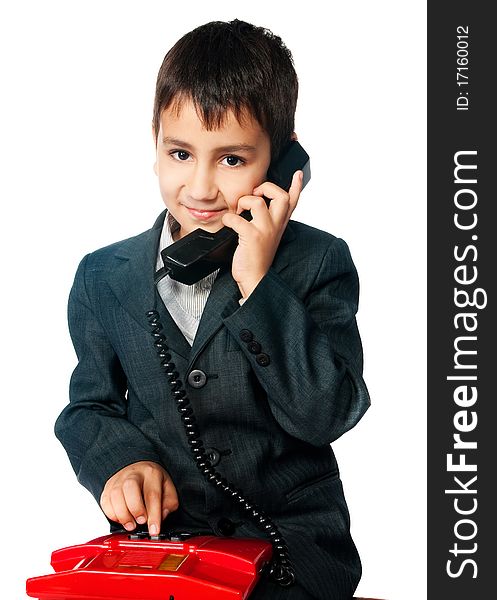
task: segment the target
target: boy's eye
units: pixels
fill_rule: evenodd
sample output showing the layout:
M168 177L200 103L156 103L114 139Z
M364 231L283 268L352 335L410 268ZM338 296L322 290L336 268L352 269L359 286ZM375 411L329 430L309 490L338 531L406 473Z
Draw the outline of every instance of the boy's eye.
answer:
M186 161L189 157L189 153L185 151L181 150L177 150L172 152L171 151L171 155L181 161Z
M233 155L231 155L226 157L222 160L226 160L228 165L232 167L241 166L239 165L244 163L243 159Z

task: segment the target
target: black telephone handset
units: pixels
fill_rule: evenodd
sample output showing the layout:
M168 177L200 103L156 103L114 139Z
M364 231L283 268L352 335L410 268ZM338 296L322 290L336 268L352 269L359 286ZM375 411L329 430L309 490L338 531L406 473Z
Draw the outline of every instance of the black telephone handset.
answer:
M219 231L212 233L199 228L164 249L161 254L164 265L155 275L155 284L167 274L173 279L185 284L192 284L200 280L224 265L229 265L238 243L238 235L234 230L228 227L224 227ZM295 171L302 170L303 176L302 189L310 179L310 161L309 156L297 141L291 141L278 160L270 165L267 175L267 180L288 191ZM248 220L252 219L250 211L242 211L241 216Z

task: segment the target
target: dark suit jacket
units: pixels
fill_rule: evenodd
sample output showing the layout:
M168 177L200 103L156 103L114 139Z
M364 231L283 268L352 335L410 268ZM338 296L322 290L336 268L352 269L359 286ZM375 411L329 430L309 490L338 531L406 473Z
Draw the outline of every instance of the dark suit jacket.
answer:
M167 526L209 528L221 535L220 517L229 518L236 526L236 536L261 536L260 531L216 488L203 479L192 458L170 388L155 351L145 311L158 307L172 356L192 403L205 447L217 452L217 469L271 516L287 540L299 584L317 598L351 598L360 576L360 562L349 532L349 518L336 462L330 443L356 424L370 404L362 374L362 350L355 319L358 300L358 278L346 244L339 238L294 221L289 222L270 270L242 306L238 303L240 292L228 269L218 274L205 307L193 347L188 344L156 292L153 277L165 210L150 230L87 255L79 266L69 300L69 329L79 361L70 383L70 402L56 421L56 435L64 446L80 482L99 500L106 481L118 470L136 461L149 460L162 464L170 474L178 490L180 509L167 518ZM191 387L187 376L196 368L207 375L203 387ZM251 336L260 348L247 341Z

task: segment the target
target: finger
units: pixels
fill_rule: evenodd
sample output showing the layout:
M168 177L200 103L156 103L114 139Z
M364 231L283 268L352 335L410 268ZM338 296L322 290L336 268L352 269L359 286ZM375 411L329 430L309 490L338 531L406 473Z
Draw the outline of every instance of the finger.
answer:
M222 217L222 221L225 226L229 227L235 231L240 237L244 237L251 234L254 229L254 225L252 221L248 221L244 218L239 215L232 213L225 213ZM260 214L257 222L260 223ZM252 220L254 219L254 215L252 213ZM267 213L267 207L266 210Z
M292 183L289 189L290 205L293 206L292 211L295 207L298 201L300 194L302 190L303 182L303 170L299 170L294 173L292 180Z
M264 182L252 191L256 195L261 195L261 193L265 196L272 199L284 198L285 200L289 196L291 201L296 203L302 190L303 180L303 170L296 170L293 175L291 183L288 192L271 182Z
M128 509L121 486L110 490L110 499L116 518L114 520L122 524L126 530L131 531L137 526L133 516Z
M262 219L269 217L268 204L265 199L262 195L246 195L239 198L237 206L237 214L239 214L245 210L250 210L253 218Z
M302 189L303 175L303 171L296 171L293 176L291 185L288 192L286 201L285 203L272 201L269 207L269 211L273 219L281 223L287 223L296 207Z
M297 204L302 189L303 177L303 172L300 169L293 174L291 185L285 196L280 196L273 199L269 206L269 211L274 218L285 218L289 219Z
M154 470L145 478L143 488L143 495L146 507L148 528L150 535L156 535L159 533L162 520L161 516L162 508L162 487L163 473L158 470Z
M177 510L179 506L179 502L176 489L172 480L167 474L163 482L162 505L162 516L164 520L170 512Z
M296 206L302 189L303 177L303 172L300 169L293 174L291 185L288 192L271 182L264 182L253 190L254 195L263 195L271 200L269 204L269 211L272 218L281 221L289 218Z
M113 521L117 522L117 517L110 501L109 495L105 492L101 494L100 506L106 517Z
M123 484L123 492L126 504L129 511L138 524L144 524L147 520L147 513L143 498L141 487L136 479L126 479Z
M265 181L255 188L253 190L253 196L264 196L271 200L276 199L286 199L288 196L288 192L274 183L270 181Z

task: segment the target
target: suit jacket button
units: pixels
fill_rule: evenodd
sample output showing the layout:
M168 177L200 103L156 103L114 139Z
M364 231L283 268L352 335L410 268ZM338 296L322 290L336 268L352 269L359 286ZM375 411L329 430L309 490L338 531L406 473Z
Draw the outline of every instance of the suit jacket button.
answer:
M270 363L270 356L264 353L261 353L256 356L256 361L259 365L264 367L269 365Z
M242 341L247 343L248 342L252 341L253 337L253 335L251 331L247 329L242 329L240 332L240 338Z
M217 466L219 463L221 458L221 454L217 449L213 448L207 448L205 451L208 459L212 466Z
M223 517L218 520L217 526L221 534L225 536L232 536L235 531L236 527L234 523L229 519L225 517Z
M190 385L195 388L201 388L206 384L207 380L207 376L203 371L198 369L193 369L189 374L187 380Z
M260 343L254 340L247 344L248 351L254 354L259 354L261 351L261 347Z

